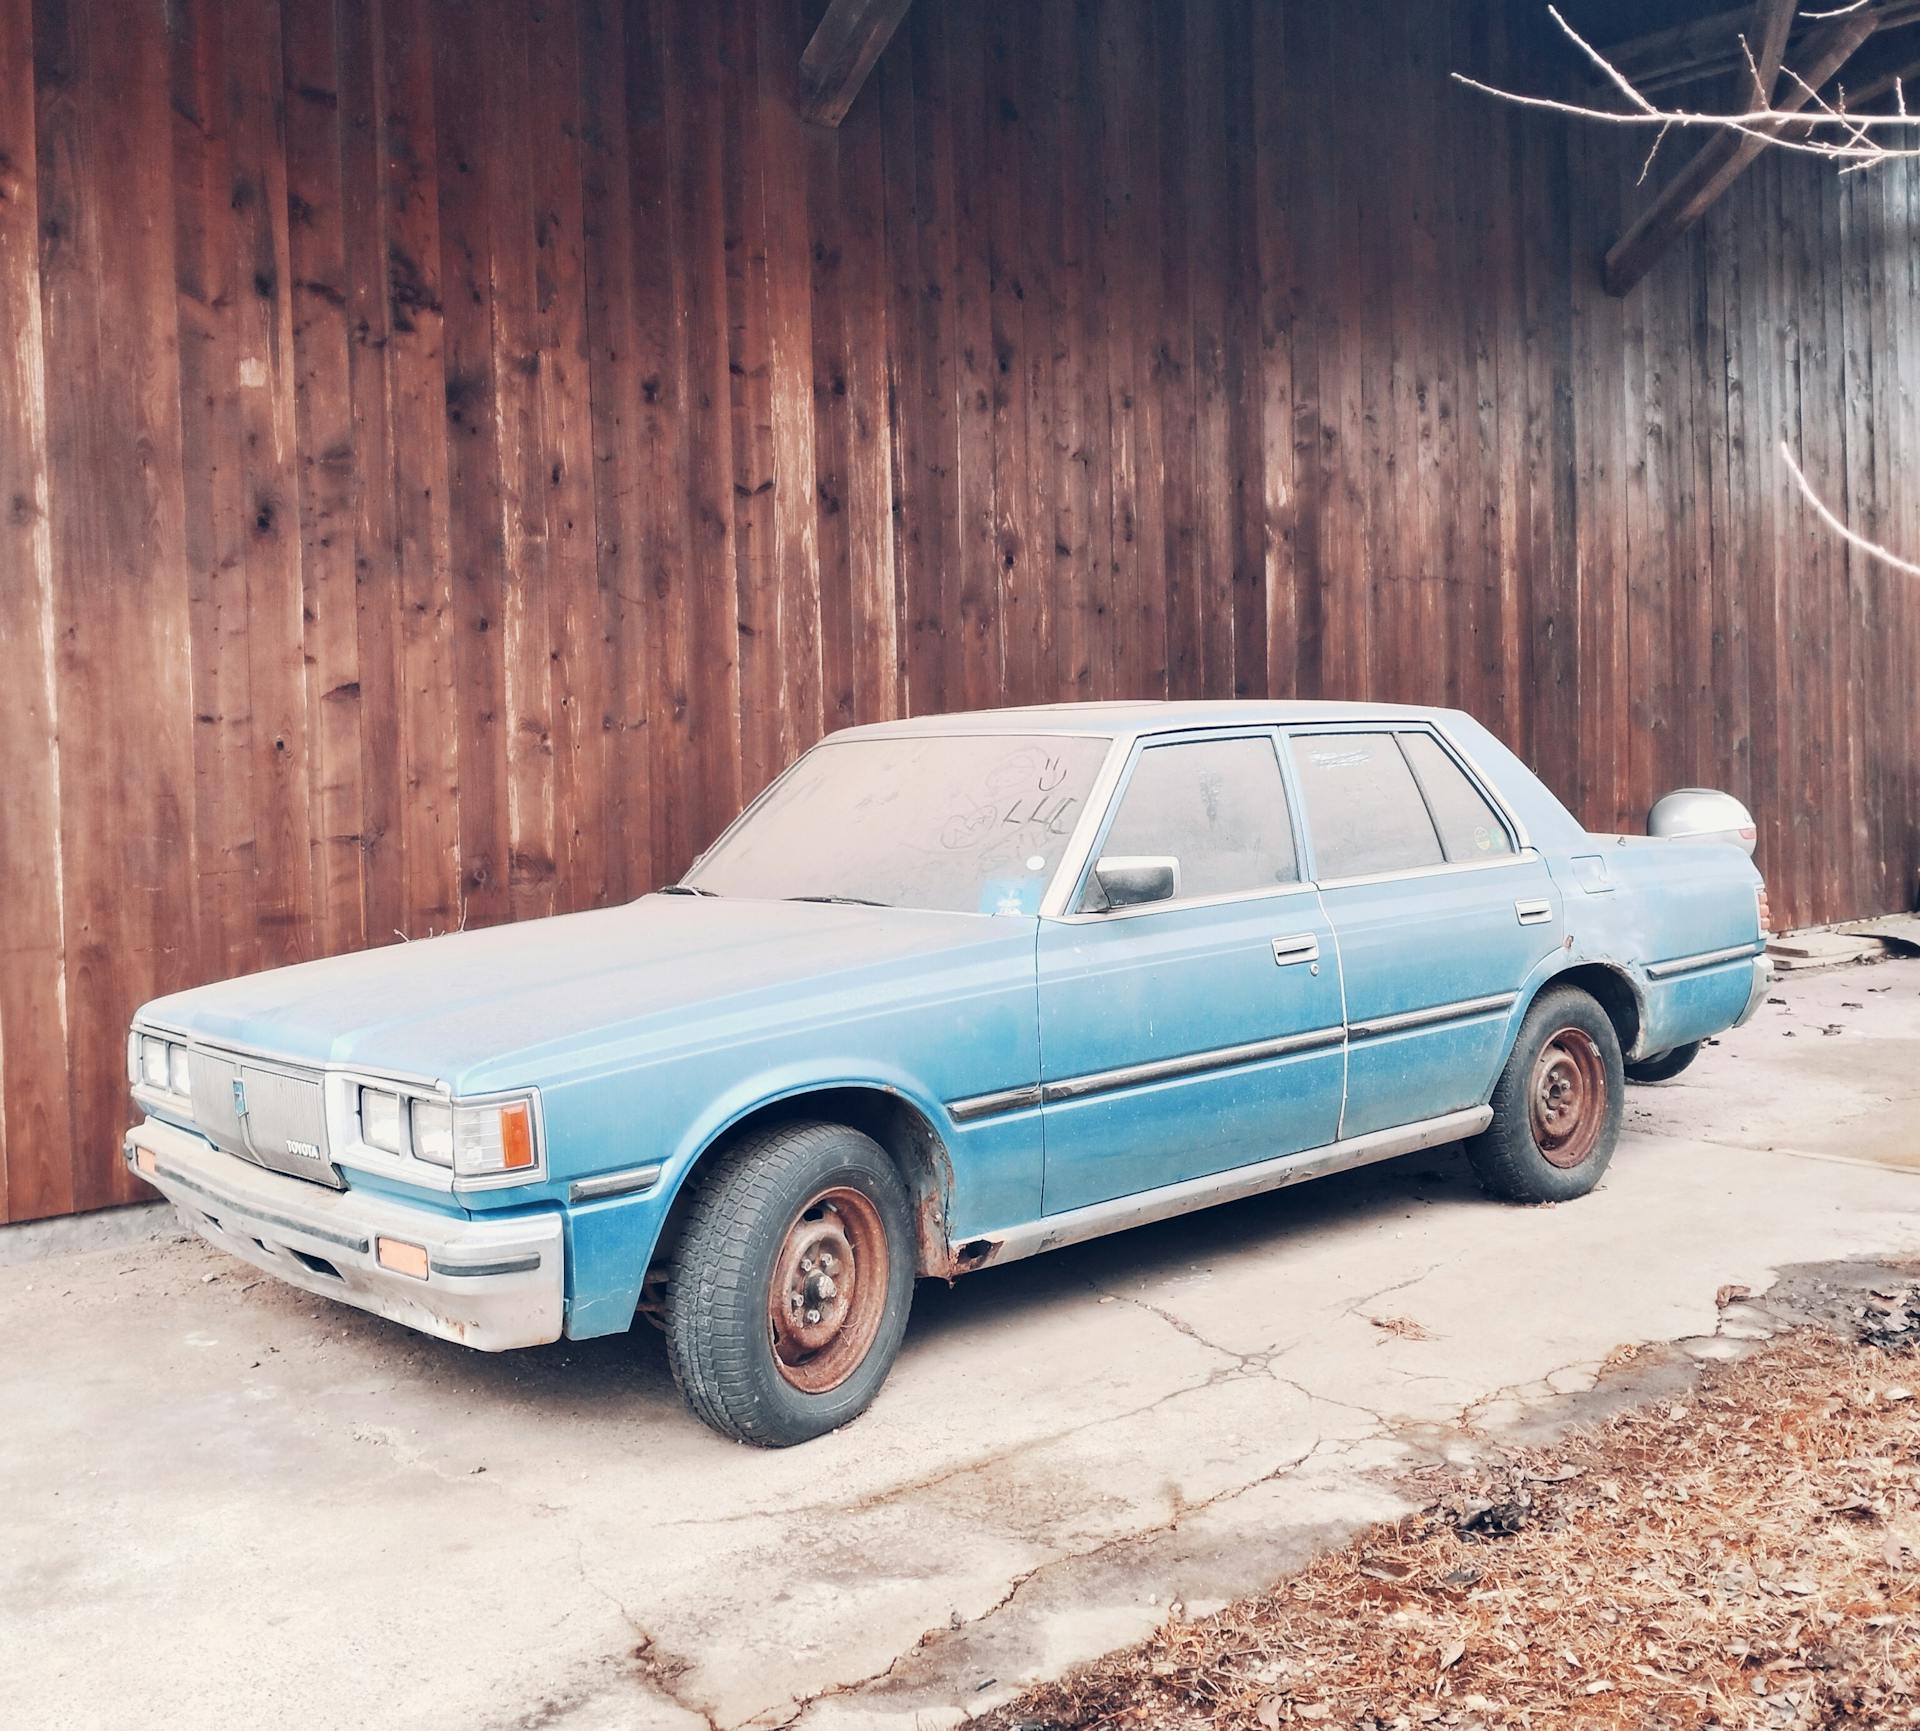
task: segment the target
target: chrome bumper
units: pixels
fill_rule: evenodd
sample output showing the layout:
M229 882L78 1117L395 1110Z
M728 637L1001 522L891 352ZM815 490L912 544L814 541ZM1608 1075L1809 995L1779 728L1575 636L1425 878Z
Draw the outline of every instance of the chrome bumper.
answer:
M214 1245L303 1290L348 1303L442 1338L490 1351L548 1343L561 1337L564 1308L564 1269L561 1216L557 1212L495 1220L451 1217L367 1191L334 1191L251 1165L178 1128L149 1118L125 1134L122 1154L131 1170L174 1203L185 1223ZM376 1249L382 1236L425 1251L425 1279L381 1265Z
M1735 1023L1735 1027L1743 1026L1751 1020L1763 1003L1774 979L1774 970L1770 959L1763 953L1753 959L1753 979L1747 1001Z

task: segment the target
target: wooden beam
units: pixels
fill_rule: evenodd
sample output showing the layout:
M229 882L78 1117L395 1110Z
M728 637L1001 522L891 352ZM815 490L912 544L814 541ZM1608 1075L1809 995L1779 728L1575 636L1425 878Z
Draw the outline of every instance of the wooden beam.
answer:
M1715 132L1606 254L1603 279L1608 293L1624 297L1691 226L1733 184L1770 141L1762 134L1728 128ZM1877 27L1873 15L1863 12L1839 19L1808 39L1794 69L1797 75L1775 94L1773 106L1781 112L1795 112L1811 101L1811 94L1831 79Z
M832 0L801 55L798 84L798 104L802 120L837 128L908 9L911 0Z
M1752 7L1742 6L1615 43L1600 45L1599 53L1644 95L1745 68L1745 59L1737 38L1751 26ZM1883 32L1920 19L1920 0L1884 0L1854 16L1870 17ZM1820 25L1801 14L1792 21L1791 40L1808 41Z

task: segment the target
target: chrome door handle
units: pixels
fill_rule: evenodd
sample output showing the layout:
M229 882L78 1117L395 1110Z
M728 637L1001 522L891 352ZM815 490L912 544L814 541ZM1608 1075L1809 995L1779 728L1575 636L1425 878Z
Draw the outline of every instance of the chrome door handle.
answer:
M1551 902L1545 899L1521 899L1514 902L1516 918L1521 925L1531 925L1551 922L1553 915Z
M1273 938L1272 943L1273 956L1277 965L1284 966L1302 963L1318 963L1320 952L1317 934L1302 933Z

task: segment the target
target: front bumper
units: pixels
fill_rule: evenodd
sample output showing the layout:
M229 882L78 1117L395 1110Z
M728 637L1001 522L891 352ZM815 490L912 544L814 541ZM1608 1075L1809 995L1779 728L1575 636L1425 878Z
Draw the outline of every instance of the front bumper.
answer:
M564 1319L564 1259L561 1216L555 1211L490 1220L448 1216L373 1192L330 1190L251 1165L172 1125L148 1119L125 1134L122 1155L131 1169L175 1204L185 1223L214 1245L304 1290L348 1303L442 1338L492 1352L559 1339ZM376 1245L383 1236L425 1250L425 1279L380 1265Z
M1733 1026L1740 1027L1751 1021L1763 1003L1774 979L1774 970L1770 959L1763 953L1752 960L1753 977L1747 1002Z

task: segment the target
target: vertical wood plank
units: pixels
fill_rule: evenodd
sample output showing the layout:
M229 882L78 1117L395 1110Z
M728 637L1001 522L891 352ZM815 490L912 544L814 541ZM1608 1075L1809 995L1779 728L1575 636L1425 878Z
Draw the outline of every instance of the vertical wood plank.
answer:
M338 953L367 941L361 753L362 694L356 625L355 498L368 481L360 466L353 419L338 43L334 8L309 6L285 9L281 97L285 113L288 282L295 389L294 454L299 496L299 564L306 629L306 734L315 946L323 953Z
M73 1207L75 1149L67 1088L70 1034L66 994L66 943L62 889L60 786L61 743L56 706L54 531L41 247L42 192L36 123L36 48L31 0L0 0L0 573L0 662L9 672L0 685L0 737L12 742L6 816L0 824L0 879L9 912L0 945L0 1222L62 1214ZM42 98L57 109L71 98L57 85Z

